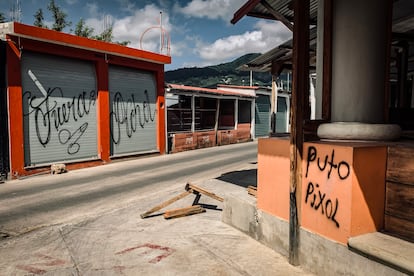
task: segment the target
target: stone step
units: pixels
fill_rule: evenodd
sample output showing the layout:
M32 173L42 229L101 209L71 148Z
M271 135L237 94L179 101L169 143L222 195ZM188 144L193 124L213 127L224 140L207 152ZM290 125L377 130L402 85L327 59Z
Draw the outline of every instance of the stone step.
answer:
M349 238L348 245L350 249L368 258L376 261L400 271L409 275L414 275L414 244L410 242L388 235L379 232L375 232L355 237Z

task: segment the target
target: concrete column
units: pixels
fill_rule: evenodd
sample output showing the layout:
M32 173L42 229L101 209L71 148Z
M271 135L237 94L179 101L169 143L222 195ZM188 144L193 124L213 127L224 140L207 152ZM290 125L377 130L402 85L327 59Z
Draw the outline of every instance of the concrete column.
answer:
M384 109L385 88L387 60L387 46L388 28L387 24L389 0L335 0L333 6L332 68L332 88L331 119L334 124L323 124L318 130L318 135L322 138L340 139L385 140L399 138L400 126L384 126ZM361 130L364 132L362 136L358 135Z

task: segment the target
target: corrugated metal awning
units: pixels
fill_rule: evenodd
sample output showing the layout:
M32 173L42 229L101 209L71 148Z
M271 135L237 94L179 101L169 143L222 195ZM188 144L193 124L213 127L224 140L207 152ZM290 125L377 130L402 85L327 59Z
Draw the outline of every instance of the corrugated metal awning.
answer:
M277 20L274 15L265 5L270 6L277 12L282 16L288 20L289 22L293 22L293 15L292 0L249 0L238 10L234 13L234 17L231 21L232 24L236 24L242 17L247 16L245 15L260 18ZM316 25L318 2L318 0L310 0L310 25Z

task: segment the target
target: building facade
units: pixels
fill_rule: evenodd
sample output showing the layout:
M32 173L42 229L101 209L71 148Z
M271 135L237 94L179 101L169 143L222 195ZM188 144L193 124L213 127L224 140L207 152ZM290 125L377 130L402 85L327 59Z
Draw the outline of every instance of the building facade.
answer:
M0 96L1 133L0 168L3 175L15 178L48 170L51 164L64 163L70 168L89 166L109 162L114 158L152 152L165 153L164 76L164 65L171 62L171 57L139 50L115 44L98 41L13 22L0 24L1 48L1 74L2 84Z

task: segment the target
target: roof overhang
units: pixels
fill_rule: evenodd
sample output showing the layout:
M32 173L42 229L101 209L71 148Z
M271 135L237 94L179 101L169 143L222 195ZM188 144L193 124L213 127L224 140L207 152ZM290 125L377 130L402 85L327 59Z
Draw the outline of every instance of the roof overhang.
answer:
M38 41L81 49L128 58L162 64L171 64L171 57L165 55L128 47L116 44L91 39L51 30L27 25L16 22L0 23L0 40L8 40L11 36L25 38Z
M214 89L190 86L178 84L166 84L166 89L167 88L169 93L180 93L201 94L205 94L219 96L229 96L238 97L251 98L256 97L248 94L229 91L218 89Z
M249 0L239 9L235 12L233 17L230 23L235 24L245 16L249 16L259 18L276 20L280 21L287 26L288 22L292 25L293 19L293 15L292 0ZM310 25L316 25L317 16L318 0L310 0Z

